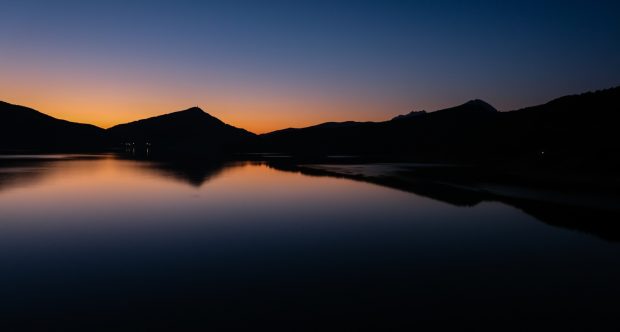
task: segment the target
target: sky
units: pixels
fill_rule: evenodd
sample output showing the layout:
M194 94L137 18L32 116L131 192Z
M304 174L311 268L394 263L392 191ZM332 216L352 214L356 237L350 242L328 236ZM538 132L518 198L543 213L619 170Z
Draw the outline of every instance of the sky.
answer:
M560 96L620 85L620 1L290 1L153 1L65 1L0 0L0 100L31 107L50 115L72 121L90 123L106 128L117 124L197 106L228 123L258 133L290 127L301 127L328 121L380 121L414 110L432 111L480 98L505 111L542 103Z

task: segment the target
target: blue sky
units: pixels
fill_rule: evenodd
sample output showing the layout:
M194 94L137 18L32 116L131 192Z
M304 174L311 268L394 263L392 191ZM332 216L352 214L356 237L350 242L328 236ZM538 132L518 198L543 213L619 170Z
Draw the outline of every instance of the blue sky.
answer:
M259 132L290 126L301 126L323 121L356 120L380 120L416 109L434 110L478 98L486 100L503 111L544 102L557 96L620 85L620 1L604 1L470 1L234 1L21 1L1 0L0 5L0 96L2 100L24 104L59 117L107 126L130 119L169 112L197 105L228 122Z

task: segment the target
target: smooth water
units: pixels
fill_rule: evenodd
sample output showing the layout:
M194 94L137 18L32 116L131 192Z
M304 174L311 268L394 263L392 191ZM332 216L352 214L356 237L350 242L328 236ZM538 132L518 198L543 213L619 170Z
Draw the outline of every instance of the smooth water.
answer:
M620 244L590 234L546 224L514 207L497 202L484 202L471 206L457 206L408 192L342 178L312 176L279 170L255 161L220 164L175 164L121 159L112 155L11 158L0 159L0 303L3 317L27 326L52 322L80 322L89 326L117 328L145 324L216 324L234 327L270 322L299 327L335 320L346 325L362 324L376 328L401 327L416 321L521 321L525 320L615 322L620 294Z

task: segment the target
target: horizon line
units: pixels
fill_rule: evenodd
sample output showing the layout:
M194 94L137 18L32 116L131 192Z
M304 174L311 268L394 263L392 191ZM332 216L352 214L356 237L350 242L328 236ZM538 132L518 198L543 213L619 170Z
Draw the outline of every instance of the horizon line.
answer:
M481 101L486 103L493 107L498 112L511 112L546 104L555 100L566 97L575 96L620 88L620 85L616 85L611 87L602 89L590 90L585 92L568 94L556 97L540 104L526 106L519 108L508 110L500 110L496 108L490 103L480 98L472 98L465 102L452 106L442 108L431 111L423 110L412 110L406 113L397 114L390 118L378 121L368 120L343 120L345 121L329 120L320 122L304 127L286 127L269 131L257 133L242 127L238 127L231 123L225 122L218 117L206 111L199 105L192 106L188 108L183 109L137 119L126 122L119 123L106 127L87 122L80 122L54 116L32 107L9 102L5 100L0 100L0 103L10 104L9 105L27 108L55 119L74 123L78 124L94 126L103 130L108 130L116 126L132 123L186 111L196 108L228 125L245 130L256 135L260 135L282 130L291 129L298 129L310 127L327 123L356 122L382 122L389 121L400 115L405 115L414 112L420 112L424 111L428 113L432 113L443 110L464 105L473 101Z

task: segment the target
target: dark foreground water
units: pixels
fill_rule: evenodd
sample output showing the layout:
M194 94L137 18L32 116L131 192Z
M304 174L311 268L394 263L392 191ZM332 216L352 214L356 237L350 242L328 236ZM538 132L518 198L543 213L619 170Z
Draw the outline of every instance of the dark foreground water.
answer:
M117 330L170 329L217 326L216 330L276 326L292 331L304 328L352 330L362 327L378 330L407 329L418 326L495 327L500 331L523 325L530 330L545 327L616 329L620 312L620 244L596 235L545 223L515 207L495 201L463 207L383 186L341 178L311 176L275 169L260 163L242 163L189 165L126 160L111 156L58 156L2 157L0 163L0 321L15 330L65 328Z

